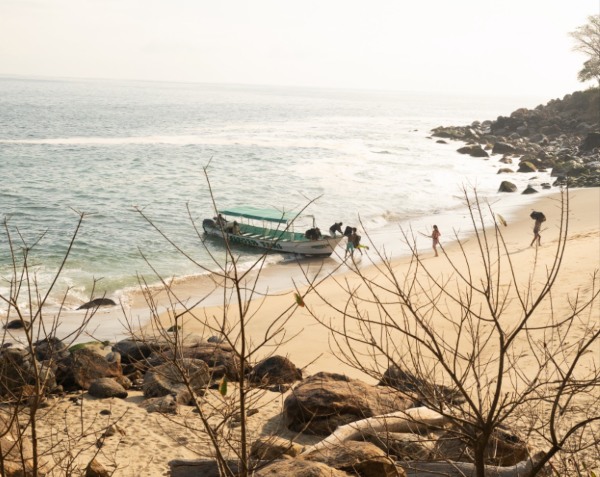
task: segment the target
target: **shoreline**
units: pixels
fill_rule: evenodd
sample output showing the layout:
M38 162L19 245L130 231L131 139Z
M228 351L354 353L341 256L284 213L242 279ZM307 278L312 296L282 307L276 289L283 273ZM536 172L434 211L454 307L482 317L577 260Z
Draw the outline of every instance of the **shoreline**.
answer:
M291 303L294 287L306 287L307 280L299 266L312 277L325 275L331 273L340 280L355 273L352 266L343 262L344 242L327 259L287 260L270 263L262 269L257 286L258 297L269 295L288 296ZM141 290L135 289L125 294L124 307L126 316L120 306L99 308L90 322L84 335L72 344L93 340L114 342L129 337L132 333L147 329L151 322L149 307ZM223 302L223 295L215 285L215 274L204 274L191 277L176 278L172 281L178 296L187 303L198 302L201 308L218 308ZM534 208L543 208L557 199L561 193L553 191L540 196L521 196L524 204L516 205L517 197L511 197L508 204L498 201L499 209L510 225L502 231L515 231L516 227L524 237L530 237L533 223L528 214ZM458 244L454 231L448 228L456 214L467 215L467 207L442 216L436 215L409 222L407 233L414 232L419 253L426 257L432 255L431 240L419 235L420 229L430 231L422 224L437 223L442 232L441 243L447 251L454 250ZM395 243L382 246L386 255L390 256L394 267L407 263L411 256L407 246L402 241L399 225L397 223L396 238L387 241ZM75 310L62 311L57 337L66 336L82 322L83 312ZM362 243L370 246L369 256L375 258L374 263L366 255L361 258L356 251L356 264L363 271L374 268L378 262L374 245L369 242L369 235L363 232ZM158 311L162 316L170 306L161 285L149 286L153 296L159 301ZM597 199L600 195L600 188L584 188L570 191L571 198L583 194ZM464 227L456 232L460 240L467 241L473 230L465 231ZM8 330L16 342L24 335L19 330ZM547 215L549 225L553 220ZM376 240L381 237L370 237Z
M295 305L294 288L276 288L277 284L281 285L282 272L292 266L297 268L295 283L301 295L307 290L307 283L296 263L266 268L259 280L260 290L270 290L269 297L257 296L254 301L259 310L249 333L257 340L268 329L271 318L293 307L285 329L289 336L298 336L278 351L290 358L298 367L306 369L309 374L324 370L333 370L366 380L365 375L339 363L329 348L329 337L305 310ZM519 209L518 216L508 221L508 226L501 229L509 253L519 275L526 275L531 267L536 267L534 260L538 262L551 261L555 254L560 214L560 193L553 193L540 198ZM565 260L561 269L563 275L570 276L574 272L581 280L584 271L600 267L600 256L590 257L594 252L598 253L600 241L600 188L569 190L570 216ZM342 264L336 273L327 278L319 285L320 293L337 306L343 309L342 283L357 284L357 270ZM427 266L436 273L448 273L447 262L440 251L440 258L434 258L430 238L417 243L420 255ZM461 254L461 247L471 251L476 241L469 238L449 241L449 233L442 230L442 245L448 257L455 259ZM544 211L548 219L542 230L542 246L538 249L529 246L532 238L533 221L529 216L531 207ZM193 312L206 317L223 315L224 311L222 304L207 304L199 307ZM364 256L355 265L362 275L370 276L379 274L377 266ZM180 321L186 333L201 333L208 339L207 331L195 318ZM390 265L395 271L407 268L412 256L392 258ZM198 299L192 283L177 288L178 296ZM173 324L169 313L165 311L160 314L160 324L165 330ZM141 334L151 333L157 322L147 322L140 330ZM560 282L557 286L557 294L569 288ZM313 277L315 270L310 265L303 271ZM315 299L314 307L324 309L321 300ZM576 281L570 280L569 285L574 286ZM313 301L309 294L308 302Z

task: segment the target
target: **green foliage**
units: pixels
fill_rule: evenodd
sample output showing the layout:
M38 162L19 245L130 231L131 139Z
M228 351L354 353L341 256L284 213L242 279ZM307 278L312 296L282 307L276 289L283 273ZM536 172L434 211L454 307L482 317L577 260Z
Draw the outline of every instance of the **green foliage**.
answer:
M575 40L574 50L581 52L589 58L584 63L583 69L578 72L578 80L583 82L594 79L600 84L600 15L589 15L587 24L580 26L570 34Z

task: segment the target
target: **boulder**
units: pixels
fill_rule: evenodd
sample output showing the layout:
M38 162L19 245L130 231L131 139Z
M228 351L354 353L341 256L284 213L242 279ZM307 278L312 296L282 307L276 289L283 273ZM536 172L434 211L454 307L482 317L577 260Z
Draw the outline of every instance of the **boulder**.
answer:
M272 356L258 363L252 370L248 377L249 381L254 384L259 384L265 386L292 383L302 379L302 372L288 359L282 356Z
M225 343L213 343L203 342L193 346L184 346L177 350L177 356L180 357L204 361L210 369L211 375L213 381L218 381L225 375L229 380L238 381L240 372L240 363L237 355L231 346ZM159 353L155 353L149 358L148 363L154 366L171 361L176 357L171 349ZM247 363L245 368L248 372L252 369Z
M276 436L260 437L252 443L250 456L254 459L259 460L268 460L266 461L281 459L284 455L292 457L298 456L302 450L302 446L289 440Z
M158 349L156 345L151 344L145 341L137 340L127 339L118 342L112 346L112 352L118 352L121 357L121 362L124 364L131 364L143 361L150 357L152 353Z
M85 472L85 477L110 477L111 473L94 458L88 463Z
M474 144L472 145L467 145L456 150L462 154L467 154L473 157L489 157L489 154L478 144Z
M67 346L59 339L55 337L48 337L35 343L35 356L38 361L47 361L49 360L58 361L69 356L69 352Z
M492 152L492 154L513 154L517 152L516 148L512 145L508 143L504 142L496 142L493 147Z
M396 477L401 475L402 470L396 468L394 462L383 450L371 443L367 442L348 441L342 446L330 446L325 449L316 450L302 455L302 458L314 462L321 462L333 468L363 477Z
M516 192L517 190L517 186L511 182L507 181L502 181L499 187L498 192L509 192L507 193Z
M433 383L400 368L396 365L391 365L384 374L378 385L383 385L390 386L404 393L409 394L417 399L430 404L435 408L445 403L459 404L465 402L465 398L456 390L446 386Z
M0 354L0 396L12 400L20 400L31 396L31 386L35 386L37 380L42 388L42 393L56 389L56 381L55 374L52 368L46 364L36 363L34 364L35 358L29 354L27 350L12 348L5 348Z
M22 320L18 319L16 320L12 320L7 323L4 325L4 329L28 329L30 326L30 322L27 320Z
M109 398L114 397L124 399L128 396L128 394L124 387L111 378L100 378L93 381L90 386L88 391L91 396L99 398Z
M175 399L172 395L167 395L159 397L146 399L138 405L150 413L157 412L163 414L178 414L178 404Z
M116 306L116 304L112 299L106 298L96 298L78 307L77 310L81 310L101 307L102 306Z
M514 171L512 169L508 168L500 168L497 173L497 174L506 173L514 173Z
M143 389L145 398L154 397L161 397L167 395L174 395L178 404L188 404L195 398L190 393L186 384L186 379L193 392L197 395L203 395L212 378L207 364L203 361L197 359L183 358L177 362L168 362L148 370L144 376Z
M283 476L306 477L349 477L353 475L343 471L332 468L323 463L297 459L290 459L292 460L277 461L260 469L253 473L253 477L279 477Z
M340 374L321 372L308 378L295 387L290 395L285 399L283 412L289 429L294 431L320 435L328 435L339 426L369 417L406 409L412 405L413 401L401 396L399 392L390 387L369 385L361 381L352 379Z
M538 193L538 192L535 188L530 185L528 185L526 189L521 193L524 194L529 194Z
M123 377L121 365L115 362L108 362L105 357L97 353L94 349L88 348L83 348L73 351L69 357L58 362L57 378L58 382L66 389L81 389L88 390L92 382L100 378L110 377L120 381Z
M499 162L506 164L512 164L513 162L512 158L508 157L504 157L500 159Z
M526 172L524 173L531 172L537 172L537 167L532 163L528 161L523 161L519 163L519 166L517 172Z

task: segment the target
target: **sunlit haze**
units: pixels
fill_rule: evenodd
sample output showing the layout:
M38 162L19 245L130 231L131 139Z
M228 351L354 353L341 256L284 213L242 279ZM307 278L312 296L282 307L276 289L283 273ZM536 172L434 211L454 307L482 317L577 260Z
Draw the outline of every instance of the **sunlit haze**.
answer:
M163 81L276 85L497 95L534 95L554 98L587 87L576 80L585 57L572 50L574 43L568 33L587 21L587 17L600 11L600 0L505 0L501 2L474 0L404 2L395 0L358 1L354 0L222 0L0 0L0 75L56 77L133 79Z

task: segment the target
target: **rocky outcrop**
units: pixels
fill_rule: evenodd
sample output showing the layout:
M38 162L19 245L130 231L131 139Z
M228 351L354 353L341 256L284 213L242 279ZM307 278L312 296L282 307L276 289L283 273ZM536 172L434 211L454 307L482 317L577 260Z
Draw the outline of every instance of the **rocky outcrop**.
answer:
M144 377L143 390L145 398L154 397L160 397L168 395L173 395L178 404L189 404L194 397L189 390L198 395L203 395L211 379L210 371L207 365L203 360L184 358L176 362L169 362L150 369Z
M337 427L352 422L377 415L405 409L414 404L411 400L404 397L395 389L385 386L374 386L339 374L320 372L308 378L298 385L284 401L284 414L288 428L294 431L320 435L325 435L334 431Z
M516 110L509 117L500 116L494 121L475 122L467 126L437 127L432 132L434 136L467 142L470 149L476 145L487 146L492 143L492 154L521 156L521 163L527 162L529 166L520 168L519 173L552 168L552 175L558 178L555 185L569 185L573 187L600 187L600 89L592 88L582 92L576 92L561 99L554 100L530 110L523 108Z
M99 354L94 350L90 348L81 348L73 351L70 356L58 362L57 381L67 389L81 389L88 390L93 381L102 378L115 378L119 383L123 378L122 369L120 363L107 361L105 357Z

